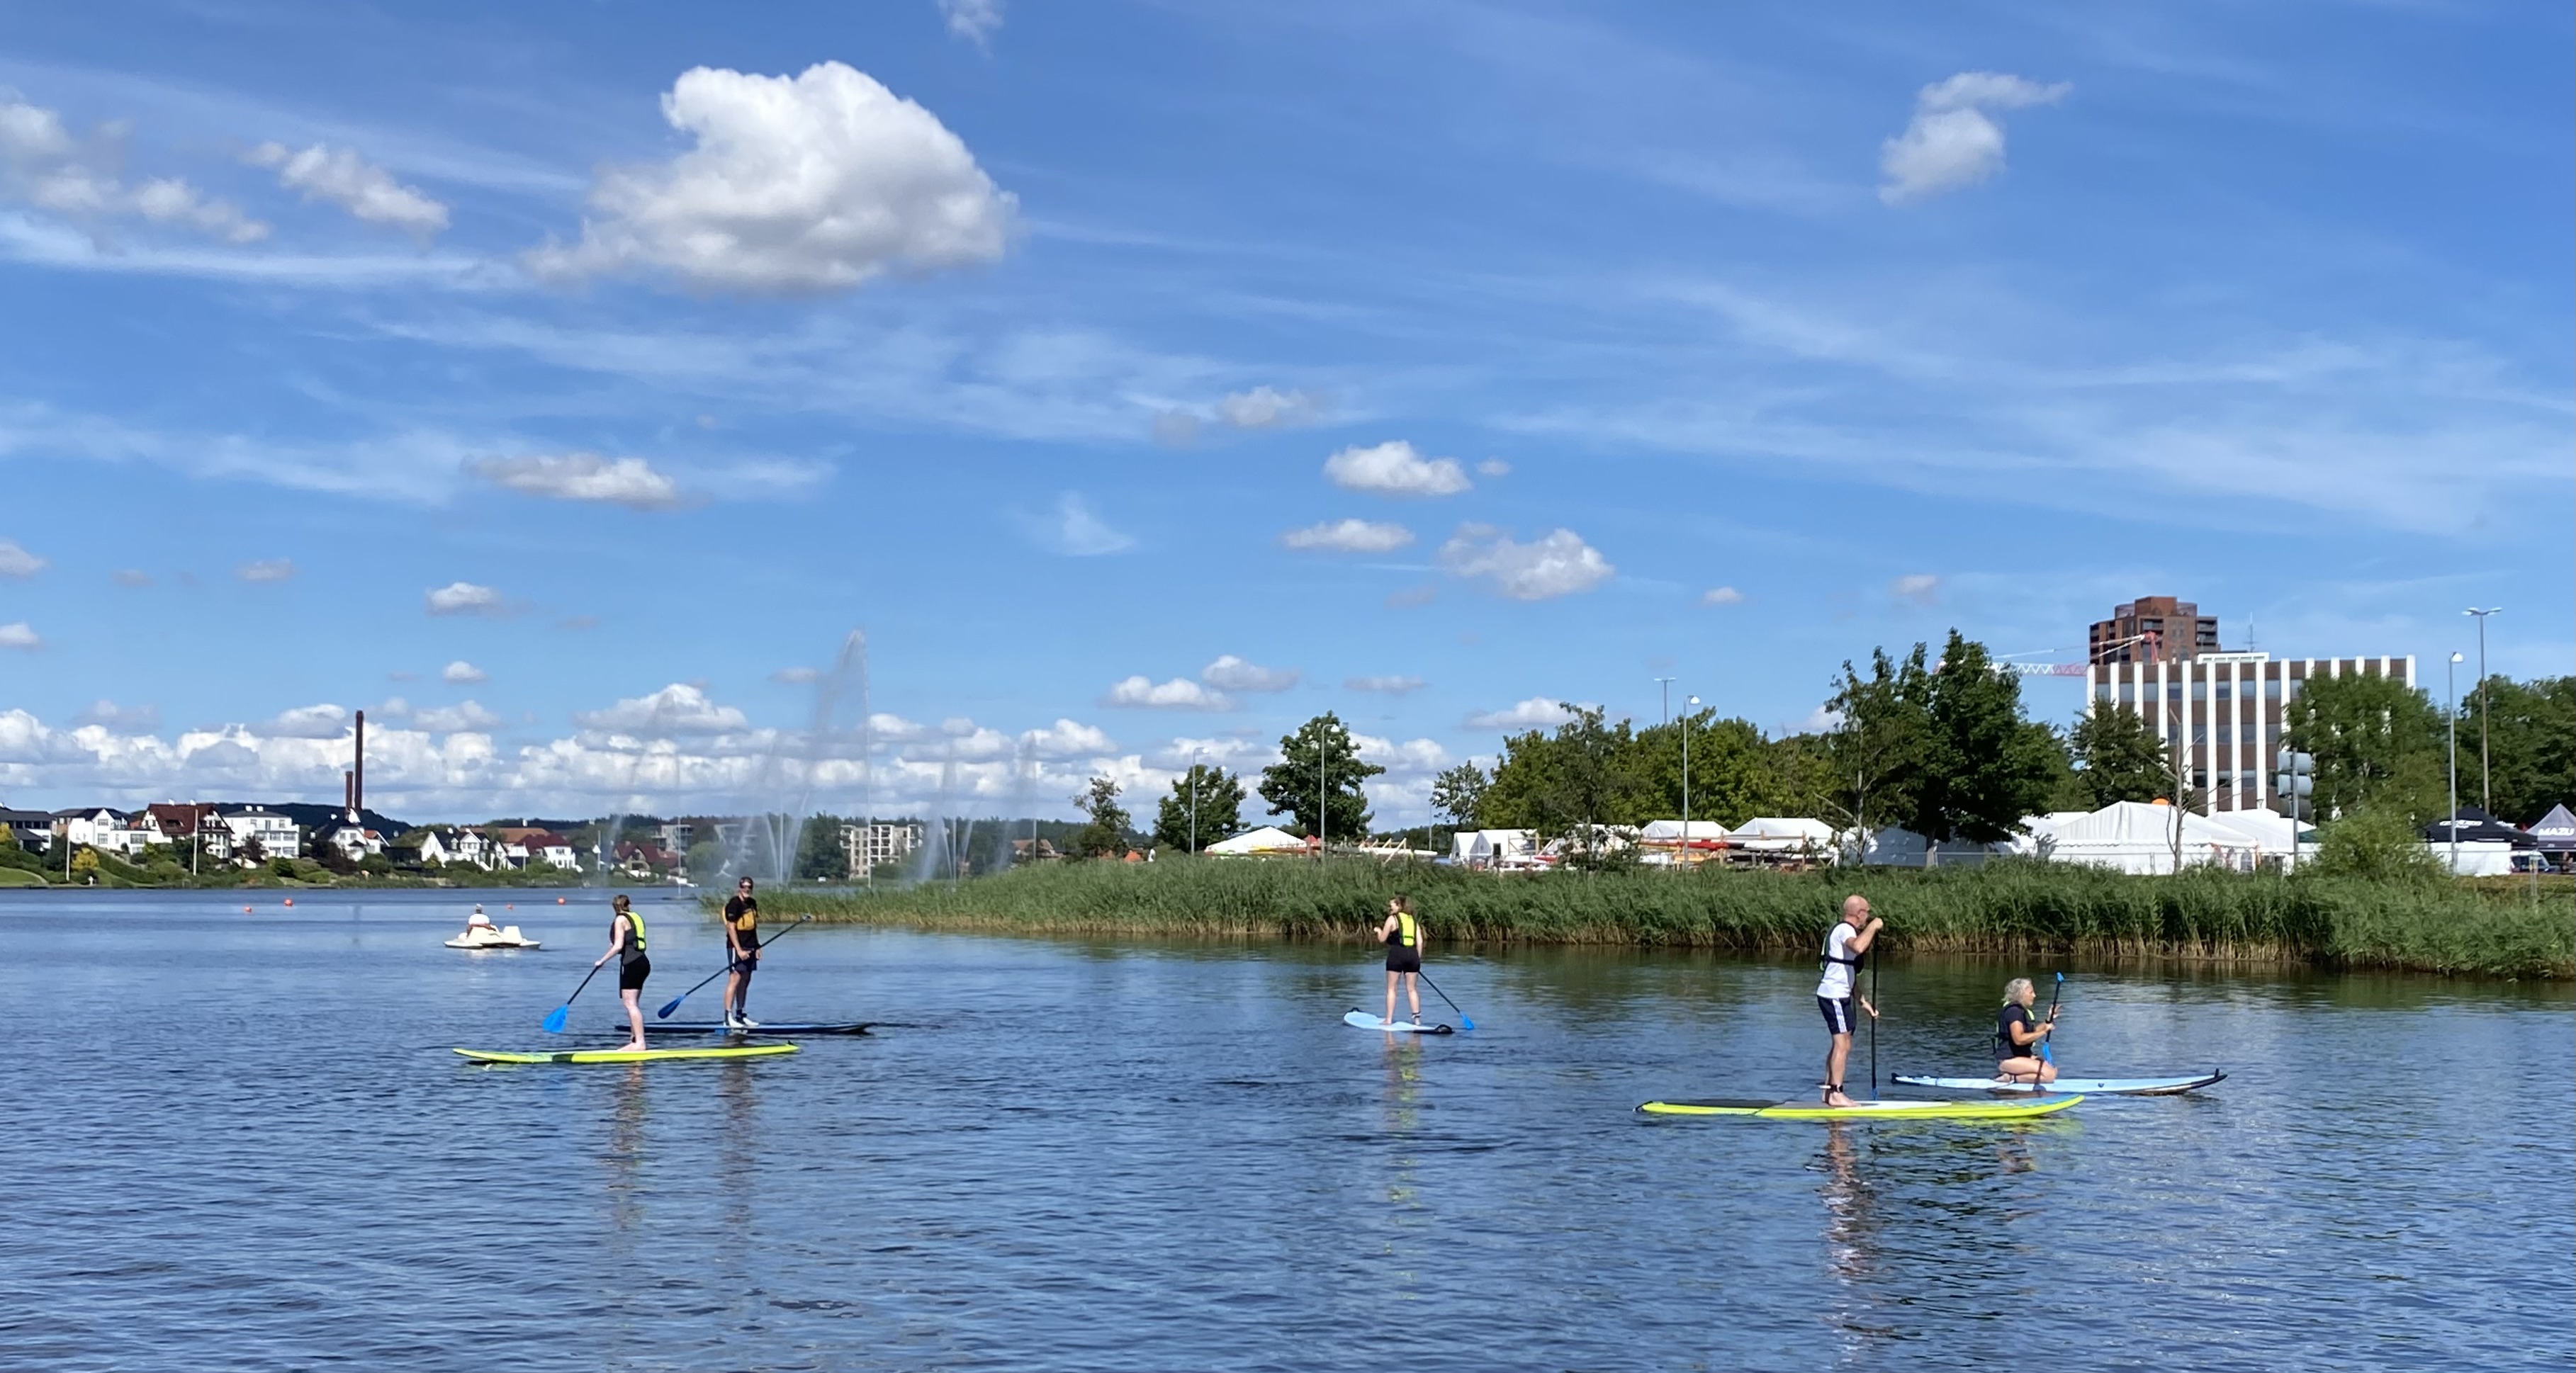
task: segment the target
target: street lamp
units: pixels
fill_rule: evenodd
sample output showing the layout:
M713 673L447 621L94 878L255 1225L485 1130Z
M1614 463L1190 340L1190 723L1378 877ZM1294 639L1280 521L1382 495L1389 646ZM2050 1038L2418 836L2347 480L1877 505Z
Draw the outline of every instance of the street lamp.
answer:
M1654 678L1659 684L1661 688L1661 698L1662 722L1668 726L1670 722L1669 705L1669 686L1676 678L1667 676Z
M2450 867L2454 876L2458 875L2458 797L2456 715L2458 698L2456 691L2456 666L2463 661L2463 655L2455 651L2449 657L2446 667L2446 709L2448 736L2448 767L2449 811L2448 819Z
M1196 799L1196 785L1198 778L1198 750L1194 748L1191 754L1189 778L1190 842L1190 854L1194 856L1198 851L1196 840L1196 825L1198 817Z
M1683 804L1682 809L1683 826L1682 839L1682 851L1686 858L1691 848L1689 748L1692 716L1700 704L1700 698L1691 694L1686 699L1686 714L1683 722L1682 785Z
M2487 671L2485 640L2486 618L2501 611L2502 607L2484 608L2471 607L2462 612L2477 619L2479 646L2479 674L2478 689L2480 701L2481 808L2492 815L2490 772L2488 757L2488 706L2486 685Z

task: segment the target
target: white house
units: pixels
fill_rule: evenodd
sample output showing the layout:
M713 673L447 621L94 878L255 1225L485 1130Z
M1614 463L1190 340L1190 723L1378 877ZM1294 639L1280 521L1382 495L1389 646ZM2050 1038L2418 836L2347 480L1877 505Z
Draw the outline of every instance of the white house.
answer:
M526 836L526 848L532 861L542 862L560 870L577 871L580 865L575 849L564 836L547 832Z
M58 811L54 813L55 833L72 846L86 846L103 852L124 853L129 839L125 815L107 807Z
M262 858L296 857L301 855L301 831L291 818L255 805L220 814L217 818L231 834L234 850L240 852L255 842Z

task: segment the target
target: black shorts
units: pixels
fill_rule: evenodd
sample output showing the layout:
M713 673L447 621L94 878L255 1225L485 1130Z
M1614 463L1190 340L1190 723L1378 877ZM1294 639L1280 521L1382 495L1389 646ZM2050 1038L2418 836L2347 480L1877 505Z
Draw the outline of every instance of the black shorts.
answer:
M729 966L728 971L742 975L747 975L756 972L760 954L756 951L736 957Z
M1819 996L1817 1000L1831 1034L1846 1035L1854 1032L1855 1023L1853 997L1831 998Z
M631 961L621 962L619 977L619 987L621 991L642 989L651 972L649 957L639 957Z
M1387 952L1386 967L1388 972L1419 973L1422 967L1420 950L1392 947Z

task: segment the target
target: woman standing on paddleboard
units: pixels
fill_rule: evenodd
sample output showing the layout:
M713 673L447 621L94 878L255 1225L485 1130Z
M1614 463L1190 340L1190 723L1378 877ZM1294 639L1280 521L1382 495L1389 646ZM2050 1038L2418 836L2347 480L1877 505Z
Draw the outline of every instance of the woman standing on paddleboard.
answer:
M1831 1037L1822 1096L1825 1106L1842 1107L1853 1104L1843 1090L1844 1072L1855 1026L1854 1003L1874 1019L1878 1013L1865 996L1857 994L1857 972L1884 923L1872 915L1867 899L1854 893L1843 901L1840 917L1825 941L1823 956L1824 970L1816 994Z
M2055 1006L2045 1019L2034 1019L2030 1009L2037 995L2032 980L2018 977L2006 984L2004 1004L1998 1013L1995 1046L1998 1059L1997 1076L2014 1082L2053 1083L2058 1075L2054 1062L2041 1057L2045 1039L2053 1027L2057 1012Z
M629 1051L641 1051L647 1048L644 1016L640 1006L640 993L652 969L646 953L646 931L641 918L632 912L630 898L624 894L614 896L610 948L594 962L594 970L613 957L620 959L619 989L631 1031L631 1042L623 1047Z
M1407 897L1398 895L1388 901L1388 913L1377 934L1386 947L1386 1022L1393 1024L1400 978L1410 1001L1412 1023L1421 1023L1418 979L1421 969L1422 929Z

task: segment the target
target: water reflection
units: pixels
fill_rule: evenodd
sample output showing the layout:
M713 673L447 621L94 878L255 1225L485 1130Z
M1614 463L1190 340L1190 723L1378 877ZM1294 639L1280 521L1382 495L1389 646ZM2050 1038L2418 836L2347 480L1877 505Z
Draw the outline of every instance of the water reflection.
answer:
M606 1166L605 1188L608 1198L612 1246L621 1260L635 1256L635 1233L645 1220L647 1191L642 1174L645 1129L650 1112L646 1064L634 1063L623 1066L608 1116L608 1137L602 1160Z

